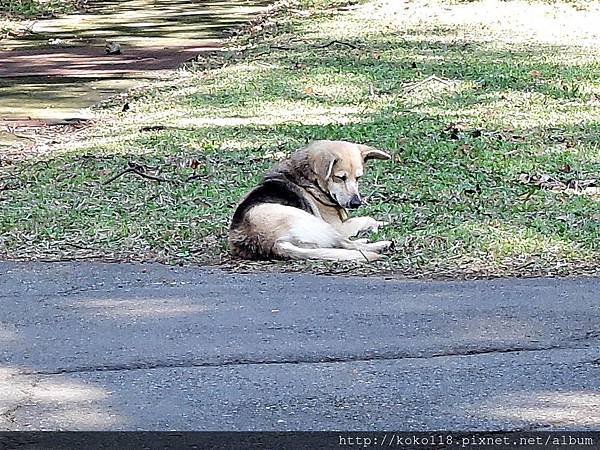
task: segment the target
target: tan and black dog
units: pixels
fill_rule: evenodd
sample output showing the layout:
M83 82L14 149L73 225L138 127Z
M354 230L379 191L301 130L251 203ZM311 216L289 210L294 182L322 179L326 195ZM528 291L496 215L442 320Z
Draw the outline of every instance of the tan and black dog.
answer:
M364 162L370 159L391 159L389 154L368 146L342 141L331 141L323 140L314 142L305 148L297 151L266 173L258 186L249 192L238 205L230 227L229 244L234 255L246 259L308 259L373 261L380 257L380 252L391 246L390 240L368 243L365 239L355 240L348 239L365 231L376 231L383 223L369 217L348 218L347 210L359 207L362 202L357 184L363 173Z

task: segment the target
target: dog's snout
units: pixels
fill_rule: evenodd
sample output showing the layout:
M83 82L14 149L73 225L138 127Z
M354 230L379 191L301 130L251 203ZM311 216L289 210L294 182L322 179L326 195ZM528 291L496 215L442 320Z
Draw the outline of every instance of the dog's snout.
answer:
M362 203L361 198L357 195L353 195L351 199L350 198L349 207L352 208L358 208Z

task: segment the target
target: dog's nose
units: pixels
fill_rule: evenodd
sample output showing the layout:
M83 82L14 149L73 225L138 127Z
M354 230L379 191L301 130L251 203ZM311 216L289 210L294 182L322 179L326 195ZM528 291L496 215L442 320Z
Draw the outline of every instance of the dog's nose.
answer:
M349 207L352 208L358 208L362 203L361 198L357 195L353 195L351 199L350 198Z

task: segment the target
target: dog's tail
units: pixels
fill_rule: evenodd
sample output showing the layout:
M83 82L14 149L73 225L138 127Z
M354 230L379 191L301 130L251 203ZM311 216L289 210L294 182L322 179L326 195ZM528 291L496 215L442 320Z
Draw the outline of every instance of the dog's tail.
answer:
M276 243L273 249L274 255L284 259L315 259L337 261L355 261L370 262L379 259L381 255L371 251L366 251L335 248L307 248L299 247L289 242L281 241Z

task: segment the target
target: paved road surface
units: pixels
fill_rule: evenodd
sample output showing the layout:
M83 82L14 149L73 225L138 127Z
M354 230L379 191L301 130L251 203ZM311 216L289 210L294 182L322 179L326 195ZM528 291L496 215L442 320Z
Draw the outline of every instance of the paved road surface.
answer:
M345 278L292 274L226 274L215 269L177 268L155 265L0 263L0 430L54 429L83 430L182 430L463 429L600 429L600 279L556 280L552 279L461 282L388 281L374 278Z

